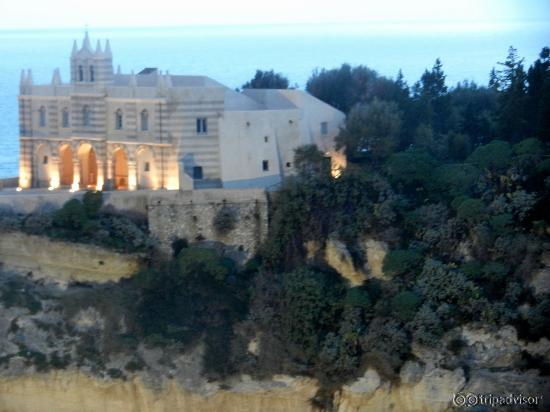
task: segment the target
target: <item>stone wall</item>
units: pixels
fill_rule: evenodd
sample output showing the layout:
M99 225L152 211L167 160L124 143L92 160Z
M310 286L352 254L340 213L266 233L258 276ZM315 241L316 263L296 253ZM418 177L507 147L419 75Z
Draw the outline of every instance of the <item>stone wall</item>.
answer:
M0 237L0 266L5 270L25 273L32 272L33 276L49 278L58 281L92 281L97 282L118 281L119 279L132 276L139 268L141 258L137 255L130 255L113 252L93 245L69 243L38 236L27 235L19 232L1 232Z
M198 241L211 241L223 243L233 257L248 258L252 256L266 236L268 228L268 215L267 198L264 190L260 189L234 190L213 189L207 190L161 193L151 197L148 208L149 226L150 230L159 240L161 250L165 253L171 253L171 243L177 239L185 239L190 243ZM234 229L225 234L217 232L213 224L216 214L224 207L233 212L236 220Z
M62 207L64 203L73 198L81 199L85 191L71 192L67 190L59 190L51 191L38 189L26 190L19 192L10 189L6 189L0 193L0 212L3 207L11 209L16 212L25 214L46 209L57 209ZM119 210L128 210L145 214L147 213L147 207L150 197L157 192L150 190L141 190L137 191L103 191L104 206L111 206Z
M103 191L104 205L113 207L119 210L125 210L147 214L150 233L159 240L161 253L171 254L171 243L177 239L185 239L191 243L199 241L217 242L224 248L223 253L241 262L254 254L267 235L268 227L268 214L267 195L263 189L204 189L184 191L143 190L135 191ZM73 193L66 191L31 190L11 193L6 190L0 194L0 213L4 206L20 213L30 213L41 210L57 209L70 199L83 197L83 191ZM235 228L227 233L218 233L212 224L216 215L224 207L235 214Z

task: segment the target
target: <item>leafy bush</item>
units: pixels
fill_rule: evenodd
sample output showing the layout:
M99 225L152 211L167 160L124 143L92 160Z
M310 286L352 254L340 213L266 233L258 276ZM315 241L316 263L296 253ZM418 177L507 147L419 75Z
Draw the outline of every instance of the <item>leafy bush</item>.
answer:
M391 156L386 165L387 172L391 180L396 183L401 183L412 186L424 186L428 185L433 176L433 171L437 165L437 161L426 151L414 149L409 150L397 153Z
M460 164L446 164L439 167L434 171L434 176L433 180L429 181L429 186L430 190L437 194L441 193L452 198L462 195L466 195L471 193L475 183L479 178L481 173L479 169L469 164Z
M71 199L64 204L62 208L55 212L53 222L55 226L75 231L79 231L83 229L88 220L88 216L82 203L77 199Z
M229 274L233 272L235 268L234 262L227 258L222 258L218 256L216 252L210 249L193 247L182 249L177 259L180 275L187 279L198 279L203 278L213 280L217 282L223 282Z
M500 236L508 233L512 230L511 228L513 225L513 218L512 214L508 213L505 213L494 216L489 217L489 224L496 235Z
M300 268L283 275L281 303L283 310L281 314L282 325L288 341L299 347L308 358L313 358L319 350L320 338L326 326L325 322L330 321L330 308L333 303L332 294L327 284L327 280L324 274L305 268Z
M480 168L498 172L501 172L510 166L512 151L511 145L507 142L499 140L493 140L493 141L483 146L478 147L468 158L466 162L471 163Z
M457 214L458 218L465 220L469 222L478 222L483 219L486 211L486 207L483 201L479 199L466 199L460 203L457 209Z
M527 320L530 327L530 332L534 338L541 337L550 337L550 295L547 294L540 297L538 301L529 311L527 315Z
M407 324L408 329L412 332L413 339L423 345L435 347L440 343L440 339L444 332L443 322L436 312L432 310L429 304L423 304L420 308L412 320L412 321Z
M103 196L101 191L87 191L83 197L82 203L87 216L91 219L96 218L102 206L103 202Z
M367 291L357 287L355 287L348 290L344 299L344 305L351 307L357 308L368 309L371 307L372 303L369 295Z
M237 214L235 210L227 206L223 206L215 215L213 221L213 226L217 233L222 234L220 235L227 234L235 228L237 221Z
M544 147L543 143L539 140L535 138L529 138L521 141L513 146L513 151L515 155L526 160L536 160L544 155Z
M367 363L377 369L383 375L387 377L391 377L392 371L398 370L402 364L406 354L410 352L410 342L406 332L400 323L393 318L377 317L369 325L367 332L362 341L362 348L367 355Z
M386 255L383 262L383 272L387 275L392 277L402 275L409 274L415 270L422 261L422 256L420 252L414 249L408 249L404 250L391 250Z
M11 279L6 282L0 291L2 305L7 308L14 307L22 307L27 309L34 314L42 309L42 304L32 291L30 286L23 281L20 281L16 279Z
M394 296L391 301L391 305L394 312L399 319L403 321L407 321L411 320L414 316L418 307L421 302L421 297L415 293L411 291L403 291Z
M427 259L421 274L416 283L418 288L422 295L436 307L442 304L454 305L458 311L463 311L466 315L471 315L474 308L473 302L481 297L481 290L461 272L453 267L431 259Z
M32 213L25 218L23 225L23 230L29 234L42 235L46 234L51 227L53 223L53 219L51 214L47 213Z

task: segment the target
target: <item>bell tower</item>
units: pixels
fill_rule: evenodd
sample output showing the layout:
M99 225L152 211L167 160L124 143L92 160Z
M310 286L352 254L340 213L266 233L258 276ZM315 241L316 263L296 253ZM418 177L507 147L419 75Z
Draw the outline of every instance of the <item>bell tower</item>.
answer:
M109 84L113 82L113 74L112 55L109 40L106 40L105 47L103 51L99 39L94 52L91 46L88 33L86 31L82 46L79 50L75 39L70 59L71 63L71 80L72 84L103 85Z

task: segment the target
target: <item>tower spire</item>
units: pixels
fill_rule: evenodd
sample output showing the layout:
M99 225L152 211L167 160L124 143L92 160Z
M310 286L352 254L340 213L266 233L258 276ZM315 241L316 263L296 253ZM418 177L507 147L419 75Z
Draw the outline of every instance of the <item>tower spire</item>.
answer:
M58 68L56 68L53 73L52 80L52 85L57 86L61 84L61 82L60 73Z
M77 42L75 39L73 42L72 52L71 53L71 57L75 56L78 50Z
M31 69L27 69L27 83L28 85L32 85L33 83L32 73Z
M112 57L111 46L110 48L110 43L109 39L106 39L105 49L105 53L108 57Z
M97 41L95 53L97 54L101 54L102 52L100 40L98 39Z
M83 41L82 50L86 50L90 52L92 52L91 45L90 46L90 41L88 33L88 31L86 30L84 39Z
M25 84L27 80L26 79L25 71L23 68L21 71L20 83L20 87L21 86Z

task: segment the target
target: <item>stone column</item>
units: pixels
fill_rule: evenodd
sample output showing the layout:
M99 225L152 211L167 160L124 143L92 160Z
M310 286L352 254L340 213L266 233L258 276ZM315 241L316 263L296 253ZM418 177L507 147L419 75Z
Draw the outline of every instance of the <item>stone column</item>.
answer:
M111 148L107 145L106 150L106 159L107 157L105 168L106 176L105 174L104 190L113 190L114 188L113 175L113 164Z
M49 189L55 189L59 188L60 184L60 160L58 156L52 154L51 159L50 171L49 176L50 174L49 185Z
M103 161L97 160L97 175L96 190L100 190L99 191L103 190L104 185L105 181L104 177L105 175L105 171L104 169L105 165Z
M128 164L128 190L132 191L137 189L137 171L136 162L134 161L130 161L129 159Z
M73 158L73 182L71 186L71 191L78 191L80 188L80 167L78 157L77 155L76 158Z
M19 187L26 189L31 187L32 179L32 153L33 147L31 142L25 140L21 140L20 143L19 175Z

